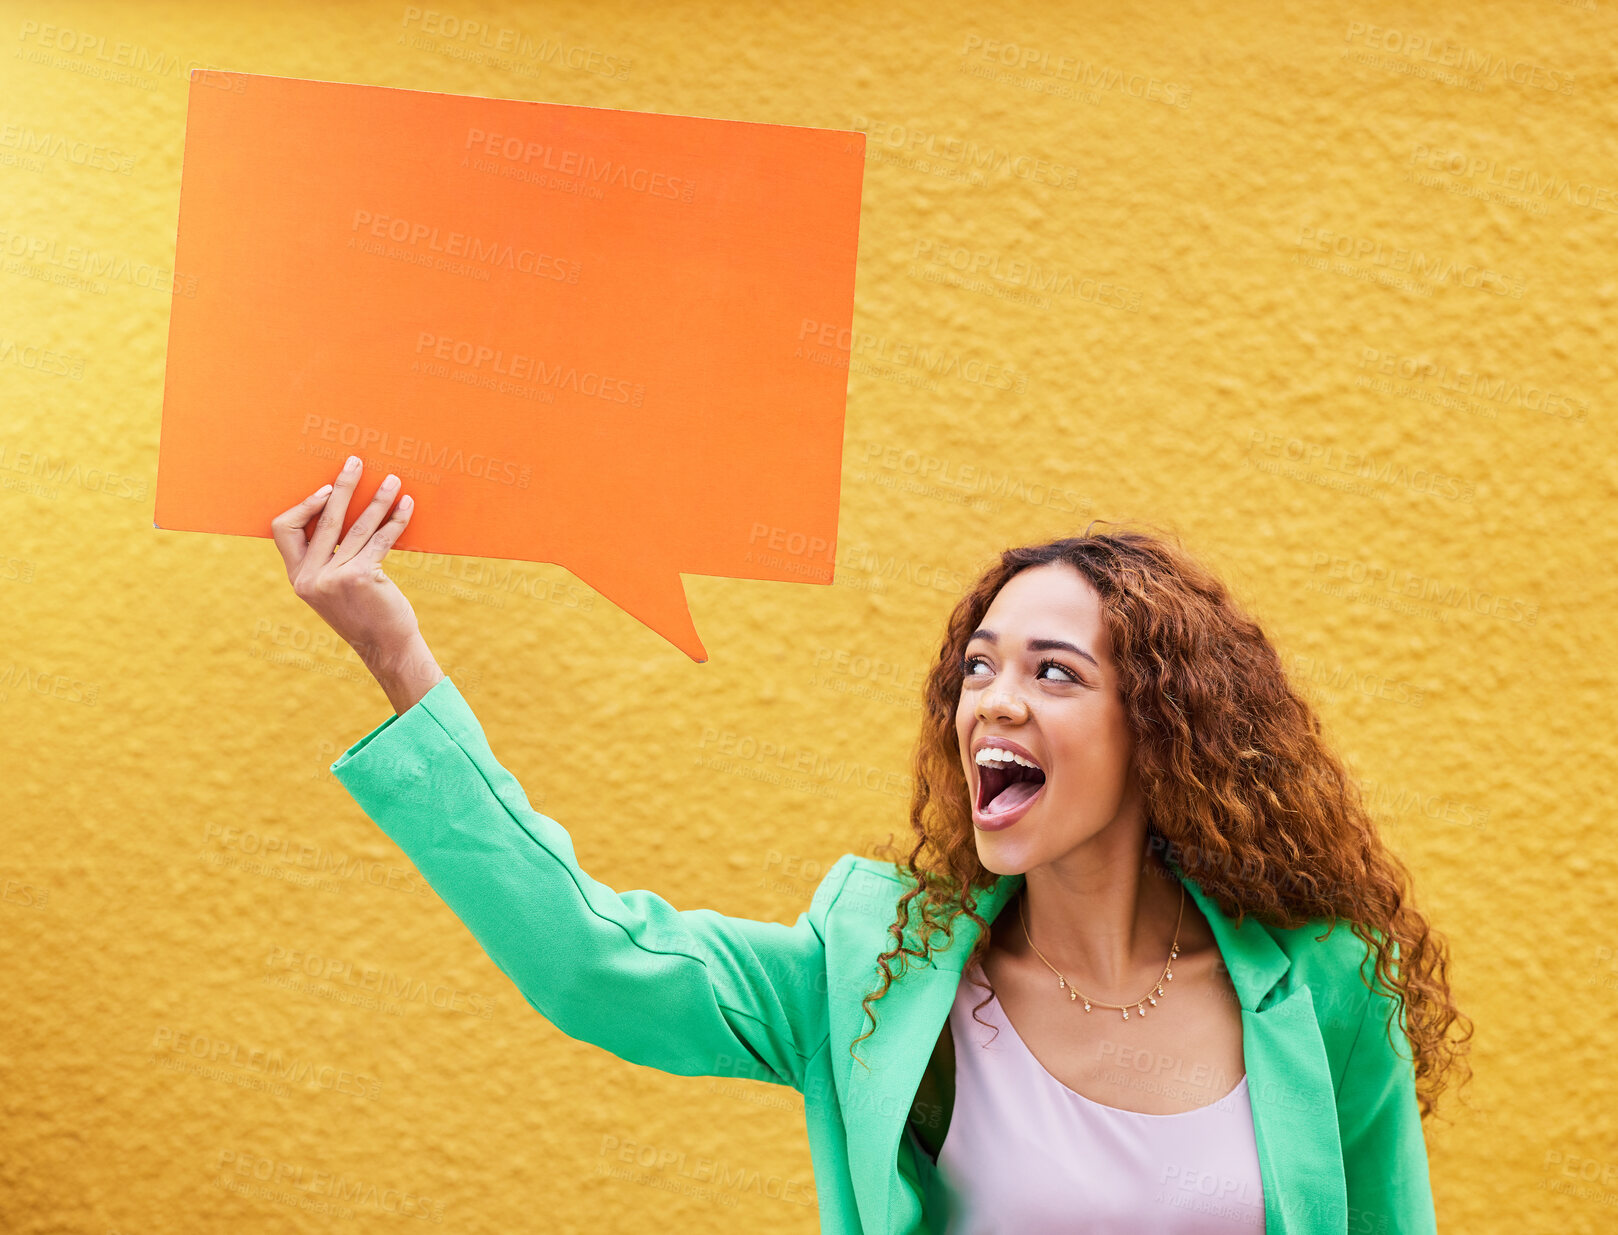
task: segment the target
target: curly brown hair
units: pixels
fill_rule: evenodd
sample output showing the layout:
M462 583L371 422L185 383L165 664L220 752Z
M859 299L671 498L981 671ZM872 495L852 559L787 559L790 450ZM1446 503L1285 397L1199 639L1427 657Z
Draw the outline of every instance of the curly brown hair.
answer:
M924 688L924 715L915 754L910 821L917 842L902 865L891 841L874 852L894 862L907 886L888 931L895 944L880 956L881 986L861 1001L871 1025L854 1043L874 1033L876 1018L870 1004L885 994L896 976L889 962L902 955L926 963L936 931L948 947L957 915L964 912L980 929L965 969L982 960L990 945L989 925L976 913L976 896L999 878L978 860L955 724L966 645L1005 582L1025 568L1064 562L1086 577L1100 595L1147 812L1147 851L1186 856L1180 867L1229 915L1289 930L1318 920L1345 921L1376 955L1375 976L1398 998L1399 1022L1411 1045L1422 1119L1430 1114L1473 1029L1448 990L1448 945L1411 901L1409 870L1384 844L1348 771L1323 740L1321 722L1309 703L1292 688L1270 640L1220 581L1170 535L1138 530L1091 534L1096 520L1080 536L1005 550L956 604ZM910 927L911 901L919 896L919 925Z

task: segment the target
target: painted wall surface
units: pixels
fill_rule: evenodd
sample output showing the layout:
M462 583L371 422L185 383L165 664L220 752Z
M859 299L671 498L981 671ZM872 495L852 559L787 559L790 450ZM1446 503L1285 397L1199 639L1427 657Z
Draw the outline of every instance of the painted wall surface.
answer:
M152 513L189 68L209 67L462 93L863 130L869 136L835 585L685 579L711 661L697 665L557 567L397 553L390 561L427 638L536 806L568 826L585 869L617 889L653 888L677 904L791 923L835 858L904 830L918 685L957 594L999 549L1116 519L1174 527L1257 612L1363 781L1427 911L1452 941L1456 997L1477 1023L1469 1103L1427 1129L1440 1225L1466 1232L1610 1230L1618 1197L1618 1081L1610 1064L1618 979L1611 911L1615 504L1613 315L1618 308L1618 22L1609 3L1006 5L473 4L444 9L396 3L0 5L0 818L0 1228L16 1232L394 1231L411 1212L459 1232L817 1231L811 1166L798 1095L759 1084L673 1077L621 1062L543 1022L326 770L391 710L362 667L293 594L271 541L154 531ZM296 1060L309 1083L267 1083L268 1057ZM323 1208L332 1176L350 1184L342 1214Z

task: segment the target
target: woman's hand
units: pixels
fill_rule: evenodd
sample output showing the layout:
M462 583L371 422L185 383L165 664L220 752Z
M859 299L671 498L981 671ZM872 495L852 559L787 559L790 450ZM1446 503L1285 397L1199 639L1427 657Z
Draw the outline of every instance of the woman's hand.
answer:
M381 684L398 713L402 713L445 676L426 647L411 604L383 570L382 560L408 524L412 503L407 496L387 515L399 488L398 480L390 475L338 544L337 538L362 470L361 460L352 456L332 486L327 486L270 521L273 537L283 558L294 590L356 653ZM308 525L318 514L319 520L310 535Z

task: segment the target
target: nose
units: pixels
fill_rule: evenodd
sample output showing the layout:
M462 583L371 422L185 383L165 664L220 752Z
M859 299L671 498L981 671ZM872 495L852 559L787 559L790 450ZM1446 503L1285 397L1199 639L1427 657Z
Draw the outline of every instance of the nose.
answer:
M977 714L980 720L1002 720L1019 723L1027 718L1028 710L1026 703L1019 694L997 682L983 690L978 697Z

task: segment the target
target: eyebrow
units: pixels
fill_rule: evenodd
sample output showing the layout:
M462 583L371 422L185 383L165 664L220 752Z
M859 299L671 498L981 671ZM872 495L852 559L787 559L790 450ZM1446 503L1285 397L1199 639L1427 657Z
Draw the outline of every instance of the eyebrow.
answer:
M1034 651L1055 650L1064 650L1085 658L1100 671L1101 666L1094 656L1084 649L1066 641L1051 639L1033 639L1028 642L1029 649ZM979 628L968 638L968 643L980 639L993 644L997 643L997 633L986 628Z

